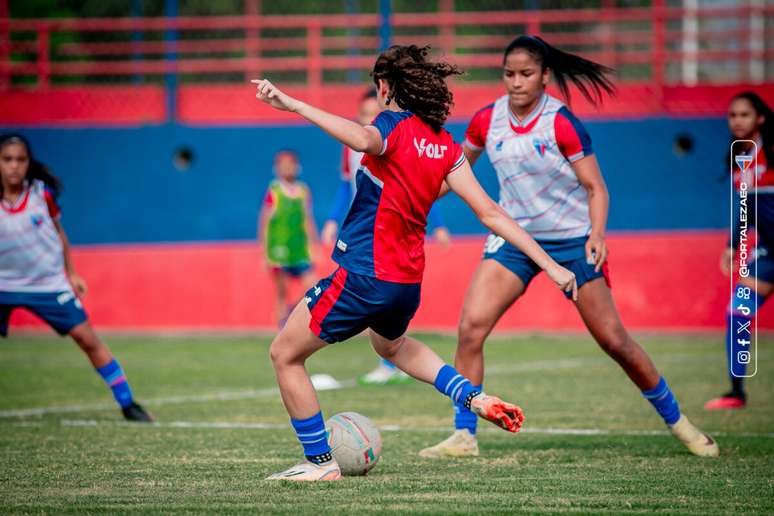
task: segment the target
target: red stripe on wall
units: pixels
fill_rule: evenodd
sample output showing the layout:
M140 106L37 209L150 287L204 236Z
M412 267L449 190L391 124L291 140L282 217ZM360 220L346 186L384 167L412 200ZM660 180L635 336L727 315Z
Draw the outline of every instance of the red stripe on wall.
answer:
M164 122L166 118L165 97L163 88L156 86L111 87L60 87L44 90L14 90L4 91L0 97L0 124L7 126L36 125L59 125L72 126L95 125L120 125L157 124Z
M103 86L99 87L56 87L46 90L11 90L0 95L0 124L7 126L32 125L61 125L65 126L158 124L166 121L165 93L161 86ZM658 90L647 84L620 84L614 97L606 98L598 109L574 90L571 107L574 113L584 118L621 118L647 116L722 116L726 113L729 100L740 91L749 90L759 93L770 105L774 103L774 84L721 86L669 87ZM248 83L232 85L185 85L178 88L177 115L179 122L194 124L263 124L302 123L301 119L294 114L275 110L255 99L255 87ZM310 91L303 87L287 87L286 92L346 118L356 113L359 100L369 85L354 86L325 86L319 98L312 97ZM504 93L501 84L484 84L457 83L451 86L456 96L451 118L468 119L477 111ZM552 94L557 94L556 89L550 89Z
M89 284L90 292L84 301L95 327L105 329L151 331L178 330L210 330L225 331L272 330L274 293L270 275L262 266L262 253L251 243L78 247L73 251L76 267ZM730 292L729 280L719 270L720 255L725 243L725 232L614 233L608 237L610 270L614 296L626 326L634 330L679 331L722 331ZM422 295L422 304L411 326L413 330L455 330L467 287L480 258L484 237L457 239L449 250L433 244L427 245L427 267ZM541 274L530 286L526 294L503 317L496 329L504 331L584 331L574 306ZM774 329L774 303L768 303L759 311L758 324L760 329ZM12 329L40 325L32 316L17 310L12 318ZM336 265L327 260L316 268L319 277L329 275ZM303 292L297 287L295 294L299 300Z

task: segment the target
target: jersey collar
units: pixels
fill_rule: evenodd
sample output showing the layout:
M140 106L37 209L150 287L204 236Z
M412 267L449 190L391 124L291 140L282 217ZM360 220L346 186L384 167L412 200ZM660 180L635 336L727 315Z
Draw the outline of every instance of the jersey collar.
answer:
M512 129L517 133L522 134L530 131L535 125L547 103L548 99L548 95L544 93L534 110L526 117L522 120L518 119L511 110L509 105L508 107L509 121Z
M25 181L25 185L21 195L17 199L13 204L6 201L4 199L0 200L0 205L4 211L13 214L21 212L26 208L30 194L31 188L28 182Z

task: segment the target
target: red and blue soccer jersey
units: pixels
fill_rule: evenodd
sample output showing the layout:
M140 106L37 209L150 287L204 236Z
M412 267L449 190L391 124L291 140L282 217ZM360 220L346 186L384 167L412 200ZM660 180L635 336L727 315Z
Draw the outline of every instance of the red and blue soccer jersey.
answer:
M465 159L461 148L446 130L436 132L412 112L384 111L372 123L379 131L383 139L382 152L378 155L365 155L356 176L356 195L340 231L333 258L341 267L351 272L376 278L380 280L399 283L421 283L425 263L424 244L427 216L447 175L461 166Z

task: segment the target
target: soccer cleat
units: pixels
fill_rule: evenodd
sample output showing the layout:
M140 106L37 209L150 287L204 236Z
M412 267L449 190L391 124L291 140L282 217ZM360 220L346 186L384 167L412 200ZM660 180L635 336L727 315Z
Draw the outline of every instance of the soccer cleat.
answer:
M497 397L487 395L482 392L471 399L470 410L479 416L510 432L515 433L519 431L524 420L524 416L520 407L503 401Z
M746 399L743 397L736 396L732 393L727 393L720 397L708 401L703 407L707 410L724 410L741 409L746 406Z
M407 383L412 381L412 378L404 372L399 369L394 367L390 367L380 363L379 366L370 372L358 378L358 384L366 386L394 385Z
M479 451L476 436L472 434L466 429L457 430L448 438L434 446L423 449L419 453L419 457L430 458L457 457L474 457L479 455Z
M681 415L678 421L672 425L668 425L673 435L679 440L695 455L705 457L717 457L719 454L719 447L712 437L702 432L691 423L685 415Z
M133 401L132 404L122 408L122 413L125 419L129 421L150 423L154 421L154 419L143 407Z
M331 481L340 480L342 477L340 469L335 459L322 464L316 464L309 461L305 461L284 471L272 475L266 478L266 480L312 481Z

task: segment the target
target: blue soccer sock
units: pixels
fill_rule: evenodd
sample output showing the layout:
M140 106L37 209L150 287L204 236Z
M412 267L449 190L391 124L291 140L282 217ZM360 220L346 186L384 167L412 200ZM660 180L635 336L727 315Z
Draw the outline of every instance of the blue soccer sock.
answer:
M306 419L295 419L291 418L291 423L296 433L298 440L302 444L306 458L311 462L318 464L324 463L332 460L331 450L327 438L327 433L321 411Z
M438 391L447 396L455 403L459 403L464 407L470 409L470 403L473 397L481 392L474 387L469 380L457 372L455 368L449 365L445 364L439 371L435 380L434 385Z
M680 417L680 411L678 403L665 380L661 377L656 387L648 390L642 391L643 396L653 405L666 424L671 425L677 422Z
M134 403L132 392L126 378L125 374L117 360L113 359L111 362L104 366L95 369L110 388L115 400L122 409Z
M397 369L397 366L393 363L386 359L382 358L381 360L381 364L384 366L394 370L395 369Z
M472 435L476 435L478 417L461 403L453 403L455 414L454 422L455 422L455 430L468 430ZM483 390L483 384L473 386L473 388L479 392Z

